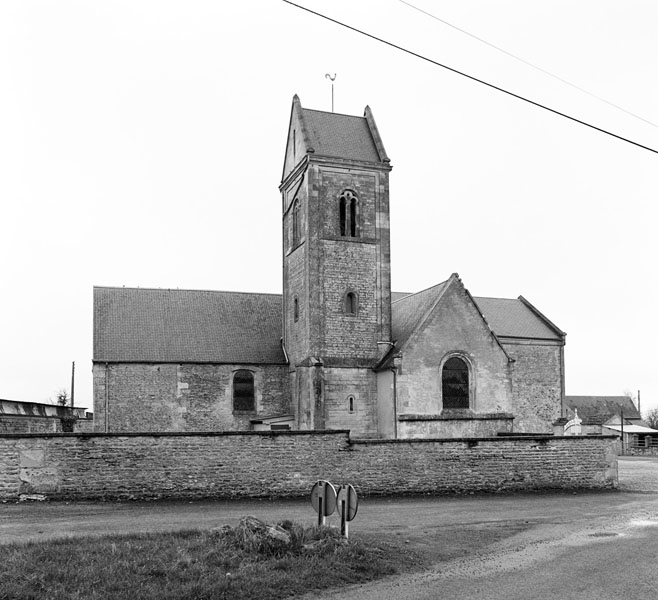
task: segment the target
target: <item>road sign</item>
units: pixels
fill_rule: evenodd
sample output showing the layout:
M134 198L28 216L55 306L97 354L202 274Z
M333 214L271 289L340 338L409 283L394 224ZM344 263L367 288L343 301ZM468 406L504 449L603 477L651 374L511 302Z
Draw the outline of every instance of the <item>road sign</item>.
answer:
M358 499L356 491L351 484L340 486L337 496L337 506L338 510L341 515L345 512L345 520L349 521L353 520L357 513L358 505Z
M335 511L337 494L333 485L327 481L319 480L314 485L311 491L311 502L314 509L318 514L318 525L325 525L325 517L330 515Z
M354 519L358 508L358 500L356 491L351 484L347 484L340 487L337 496L337 506L341 519L341 534L347 539L349 535L349 527L348 522Z

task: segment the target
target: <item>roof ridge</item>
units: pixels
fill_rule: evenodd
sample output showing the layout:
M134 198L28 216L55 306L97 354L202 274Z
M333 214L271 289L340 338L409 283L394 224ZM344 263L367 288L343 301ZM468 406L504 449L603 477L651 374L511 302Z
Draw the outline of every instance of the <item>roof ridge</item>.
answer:
M502 297L484 296L474 296L474 298L488 299L495 300L504 300L515 301L519 301L519 299L517 298L506 298Z
M308 111L317 113L321 113L331 115L341 116L362 119L366 120L366 116L353 115L345 113L341 113L321 110L302 107L302 111Z
M250 292L244 291L222 290L201 289L187 288L148 287L122 286L102 286L94 285L93 289L126 290L159 291L190 292L215 293L252 295L267 296L277 296L282 297L283 293L265 292Z
M451 279L449 278L443 281L424 289L417 292L409 293L402 297L392 301L392 304L402 301L422 293L426 292L430 290L446 283ZM404 292L395 292L398 293L406 293Z

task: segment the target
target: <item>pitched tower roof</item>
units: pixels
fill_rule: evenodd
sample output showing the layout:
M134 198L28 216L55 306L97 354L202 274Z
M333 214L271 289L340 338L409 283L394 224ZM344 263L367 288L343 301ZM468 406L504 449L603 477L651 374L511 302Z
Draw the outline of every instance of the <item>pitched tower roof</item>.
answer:
M371 163L385 163L387 166L390 161L385 150L370 108L366 106L362 117L302 108L298 95L293 98L283 175L283 180L307 155Z

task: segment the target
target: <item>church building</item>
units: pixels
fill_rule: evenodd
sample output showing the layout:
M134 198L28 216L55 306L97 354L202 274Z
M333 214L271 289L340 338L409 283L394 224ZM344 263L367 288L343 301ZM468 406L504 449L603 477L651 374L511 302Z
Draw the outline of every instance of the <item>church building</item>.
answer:
M456 273L431 288L414 293L391 292L389 197L389 175L392 168L369 106L362 117L305 109L297 96L293 98L281 185L283 240L283 295L216 291L94 287L94 336L93 363L95 431L107 432L349 429L354 437L405 438L494 436L500 433L550 433L563 411L565 334L524 298L512 299L472 297Z

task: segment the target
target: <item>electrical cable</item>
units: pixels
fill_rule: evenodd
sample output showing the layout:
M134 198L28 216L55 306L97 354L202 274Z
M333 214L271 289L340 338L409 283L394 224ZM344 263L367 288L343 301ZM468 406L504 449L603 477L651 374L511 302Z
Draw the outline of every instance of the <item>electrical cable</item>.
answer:
M303 6L297 4L289 0L281 0L286 3L329 21L360 34L442 68L518 99L542 109L580 124L658 155L658 150L652 148L629 139L574 117L510 91L429 58L425 56L364 31Z
M449 22L410 3L405 0L398 0L399 2L456 30L486 45L555 79L577 90L611 106L654 127L658 128L657 124L618 105L575 84L508 51Z

